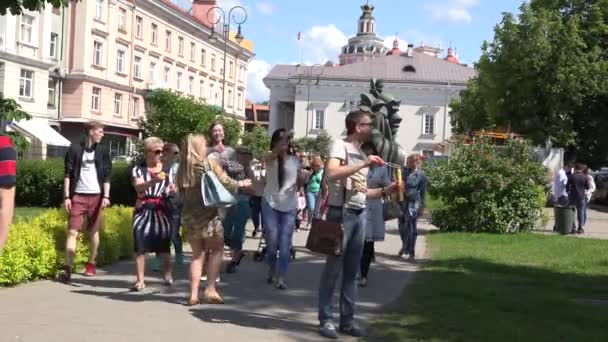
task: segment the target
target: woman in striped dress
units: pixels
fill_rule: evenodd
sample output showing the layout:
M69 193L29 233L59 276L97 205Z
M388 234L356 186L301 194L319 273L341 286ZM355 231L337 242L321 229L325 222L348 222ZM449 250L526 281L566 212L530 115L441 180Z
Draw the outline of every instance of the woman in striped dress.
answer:
M163 168L162 159L163 141L155 137L150 137L144 140L145 162L133 168L133 184L138 196L135 207L135 213L133 219L133 234L136 257L136 271L137 281L131 290L140 291L145 288L144 275L146 253L157 253L163 258L164 266L164 277L166 285L172 285L172 269L170 255L171 229L171 222L168 214L167 195L175 192L174 176L170 167Z

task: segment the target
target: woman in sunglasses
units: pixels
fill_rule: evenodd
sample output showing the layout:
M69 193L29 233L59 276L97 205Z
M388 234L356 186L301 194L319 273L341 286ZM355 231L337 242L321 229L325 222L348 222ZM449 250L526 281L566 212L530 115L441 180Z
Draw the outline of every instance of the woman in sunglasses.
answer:
M171 232L171 219L167 207L168 195L175 193L174 174L170 166L166 167L162 163L163 151L163 141L155 136L144 139L145 161L141 164L133 168L133 183L138 197L136 202L133 220L133 233L136 257L136 271L137 281L132 288L133 291L140 291L145 288L144 275L146 253L158 253L163 260L165 285L170 286L173 281L170 254Z

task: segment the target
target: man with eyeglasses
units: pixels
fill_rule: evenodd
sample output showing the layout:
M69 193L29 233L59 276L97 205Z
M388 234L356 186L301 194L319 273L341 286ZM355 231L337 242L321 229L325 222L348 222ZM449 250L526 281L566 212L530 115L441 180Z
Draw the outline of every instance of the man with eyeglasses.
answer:
M104 135L104 127L102 123L93 121L86 125L86 136L84 141L78 145L73 144L65 155L64 200L64 206L69 214L64 270L59 276L59 280L68 283L71 279L73 261L76 249L78 235L82 228L86 216L88 225L90 248L89 260L86 266L84 276L96 276L96 258L99 245L99 230L101 223L102 209L110 205L110 180L112 165L108 149L100 143Z
M342 279L340 298L340 320L339 331L344 334L356 337L365 335L361 329L354 321L356 294L356 277L362 256L365 237L366 212L365 207L367 198L379 198L394 192L398 187L395 182L385 188L375 189L367 189L367 174L369 166L378 165L383 165L384 161L379 157L374 155L366 156L361 149L361 145L368 140L373 130L372 113L361 110L349 112L345 120L347 135L345 139L337 139L332 143L327 164L325 169L329 195L326 220L341 223L343 228L343 250L340 256L328 256L321 277L319 289L318 318L320 323L319 332L323 337L338 339L337 331L332 321L332 298L336 283L342 272Z

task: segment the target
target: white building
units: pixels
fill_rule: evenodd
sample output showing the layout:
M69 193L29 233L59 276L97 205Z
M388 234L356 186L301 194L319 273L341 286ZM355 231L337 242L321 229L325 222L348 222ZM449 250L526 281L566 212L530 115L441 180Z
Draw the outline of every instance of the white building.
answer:
M33 120L9 123L8 129L16 130L22 132L30 143L31 147L26 153L25 157L34 158L59 157L64 155L66 147L71 143L52 127L59 127L60 97L60 84L63 71L63 40L66 27L65 9L54 9L50 6L46 6L42 12L33 12L25 11L21 16L15 16L8 14L0 17L0 90L5 97L15 99L21 106L23 110L33 116Z
M449 119L449 102L465 88L468 80L476 75L475 70L462 65L432 56L410 45L405 53L398 51L398 42L386 56L377 46L377 38L375 34L375 20L371 14L373 6L362 6L363 14L359 20L359 31L355 39L351 38L348 44L342 49L340 59L343 65L308 66L290 65L276 65L263 80L270 91L270 131L280 128L293 129L296 137L312 136L326 130L333 137L340 137L344 131L344 120L347 113L357 107L361 93L369 93L371 78L385 80L384 94L390 94L401 100L400 115L403 120L396 140L408 151L429 155L442 154L436 145L451 137L451 127Z

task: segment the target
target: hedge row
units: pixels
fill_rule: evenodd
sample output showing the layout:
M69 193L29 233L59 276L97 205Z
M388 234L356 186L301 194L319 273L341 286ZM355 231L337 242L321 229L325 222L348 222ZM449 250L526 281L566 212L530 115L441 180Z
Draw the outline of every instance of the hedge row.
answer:
M64 164L62 159L50 159L48 160L19 160L17 163L17 178L16 205L28 207L58 207L62 206L63 200ZM135 192L131 184L131 166L125 163L114 163L111 180L111 196L112 204L120 205L133 206L135 202L136 196Z
M28 219L22 219L12 225L10 229L8 240L0 257L0 287L15 285L27 281L51 277L62 267L65 257L65 247L67 228L67 213L61 209L48 209L36 217ZM98 252L97 264L101 266L114 263L121 259L131 257L133 253L132 222L132 208L121 206L114 206L104 210L102 227L100 231L100 246ZM81 269L88 260L88 243L86 234L80 234L74 264L76 269Z

